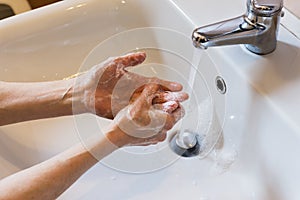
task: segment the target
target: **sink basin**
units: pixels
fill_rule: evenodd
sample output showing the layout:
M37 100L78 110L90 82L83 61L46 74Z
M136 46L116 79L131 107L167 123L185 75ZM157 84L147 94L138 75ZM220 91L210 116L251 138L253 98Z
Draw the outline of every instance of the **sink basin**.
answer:
M184 126L196 129L193 125L199 123L199 131L212 124L208 116L217 118L220 137L216 137L216 145L203 157L182 158L170 151L167 141L154 146L146 147L127 148L116 152L98 164L85 174L68 190L58 199L62 200L75 199L131 199L190 199L213 200L229 199L234 200L279 200L283 199L298 200L300 196L298 186L300 162L297 158L300 153L300 134L298 105L299 99L298 91L300 80L297 64L300 60L300 41L284 27L280 27L278 47L274 53L266 56L253 55L240 45L217 48L211 48L203 52L196 51L189 40L192 32L196 25L205 24L231 17L234 13L241 14L244 10L246 5L235 0L232 7L218 1L192 0L188 2L177 0L123 0L102 1L92 0L75 0L62 2L0 21L0 80L9 81L39 81L58 80L84 70L107 58L139 49L148 52L146 63L133 70L147 76L155 75L162 78L183 82L185 91L190 89L191 68L196 68L198 73L193 86L192 100L184 105L188 112L186 122L179 123L169 134ZM43 161L87 137L80 132L96 132L110 122L91 115L80 115L27 122L6 126L0 128L0 178ZM227 89L226 94L221 94L216 87L215 80L219 76L224 79ZM225 10L212 17L206 18L210 8ZM198 114L189 116L190 111L189 105L196 106ZM208 7L202 12L198 12L200 1L203 8ZM207 97L212 107L204 104ZM207 112L201 112L208 108Z

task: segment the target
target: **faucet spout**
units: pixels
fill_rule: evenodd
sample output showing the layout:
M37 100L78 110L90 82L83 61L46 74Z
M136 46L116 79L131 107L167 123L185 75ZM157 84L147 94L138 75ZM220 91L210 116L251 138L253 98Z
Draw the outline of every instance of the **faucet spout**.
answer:
M267 54L272 52L275 50L277 42L277 34L279 23L280 18L282 15L281 8L282 10L282 5L281 0L274 0L280 2L277 4L260 4L257 2L267 1L265 0L248 0L247 5L248 9L246 14L238 17L213 24L194 29L192 36L193 43L195 47L203 49L207 49L208 47L217 46L227 45L244 44L248 50L254 53L259 54Z

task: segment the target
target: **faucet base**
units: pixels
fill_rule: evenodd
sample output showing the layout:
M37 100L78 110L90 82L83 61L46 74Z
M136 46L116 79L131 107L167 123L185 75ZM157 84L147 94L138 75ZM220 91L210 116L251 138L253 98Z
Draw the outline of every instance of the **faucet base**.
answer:
M248 44L243 45L247 48L246 49L253 53L257 54L258 55L264 55L272 53L274 50L275 52L276 46L276 44L274 48L267 49L263 49L262 51L262 49L257 47L257 46L250 45Z

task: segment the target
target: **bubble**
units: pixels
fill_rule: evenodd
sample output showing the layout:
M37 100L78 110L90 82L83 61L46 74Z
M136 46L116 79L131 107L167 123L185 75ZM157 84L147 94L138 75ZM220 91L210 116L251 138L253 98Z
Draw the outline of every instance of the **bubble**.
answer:
M227 172L229 170L236 160L238 156L238 154L236 150L232 150L228 152L224 152L220 154L219 155L216 159L212 169L213 169L213 172L217 174L221 174Z

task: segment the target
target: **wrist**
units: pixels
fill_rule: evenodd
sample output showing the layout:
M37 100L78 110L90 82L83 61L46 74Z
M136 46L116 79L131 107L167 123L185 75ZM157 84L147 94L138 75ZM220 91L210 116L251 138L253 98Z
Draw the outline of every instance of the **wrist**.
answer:
M66 101L71 100L71 104L72 112L74 115L77 114L90 113L91 111L89 110L86 101L88 100L85 98L87 91L84 82L85 81L82 81L81 77L76 77L78 78L72 78L65 80L69 88L66 94L65 93Z
M123 132L117 125L113 124L107 132L106 137L108 140L119 148L121 148L128 145L130 142L130 136Z

